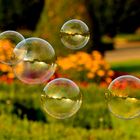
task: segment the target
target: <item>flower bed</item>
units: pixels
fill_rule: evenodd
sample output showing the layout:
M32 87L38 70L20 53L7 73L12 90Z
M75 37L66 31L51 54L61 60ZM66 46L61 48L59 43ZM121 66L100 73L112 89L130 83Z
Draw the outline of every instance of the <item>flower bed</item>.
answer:
M78 81L82 82L95 83L104 85L110 83L114 74L114 72L110 69L110 65L105 61L101 54L97 51L94 51L90 54L89 54L85 52L78 52L74 54L71 54L66 57L59 57L57 62L59 66L59 73L72 79Z

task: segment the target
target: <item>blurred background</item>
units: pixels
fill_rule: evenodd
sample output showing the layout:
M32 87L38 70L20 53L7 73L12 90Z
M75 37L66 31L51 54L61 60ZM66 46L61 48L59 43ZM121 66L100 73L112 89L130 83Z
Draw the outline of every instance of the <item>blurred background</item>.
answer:
M42 38L50 42L56 51L57 57L58 68L57 70L51 79L62 77L66 77L75 81L81 88L84 98L83 104L79 112L73 117L63 121L54 119L45 113L43 111L40 106L40 95L42 94L45 84L39 85L27 85L20 82L13 73L11 67L0 63L0 140L33 140L85 140L139 140L140 136L139 132L140 128L140 120L139 118L127 121L116 118L109 112L105 101L104 94L110 82L115 78L122 75L130 74L140 78L140 7L140 0L58 0L31 0L33 1L23 0L14 1L8 0L0 0L0 32L8 30L14 30L22 34L26 38L34 36ZM86 23L90 30L90 42L82 49L74 51L67 48L61 43L60 36L60 30L63 24L70 19L79 19ZM88 60L89 56L92 59Z

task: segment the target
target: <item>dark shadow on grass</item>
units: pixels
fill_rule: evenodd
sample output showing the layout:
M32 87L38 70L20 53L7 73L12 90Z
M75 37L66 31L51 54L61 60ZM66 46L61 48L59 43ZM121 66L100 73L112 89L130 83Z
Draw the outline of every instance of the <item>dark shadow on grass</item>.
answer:
M137 66L114 66L113 65L112 70L116 71L127 72L139 72L140 74L140 65L135 65Z

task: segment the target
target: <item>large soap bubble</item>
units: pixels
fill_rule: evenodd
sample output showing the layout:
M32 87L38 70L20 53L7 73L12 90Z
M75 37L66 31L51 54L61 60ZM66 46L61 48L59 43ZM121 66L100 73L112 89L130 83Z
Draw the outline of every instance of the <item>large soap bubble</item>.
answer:
M117 78L111 82L108 88L108 93L106 93L106 96L108 104L109 110L115 115L120 118L125 119L131 119L139 116L140 114L140 79L137 78L133 76L129 75L125 75Z
M16 47L15 50L26 50L26 54L23 60L24 61L19 62L17 65L13 66L13 70L18 79L19 79L23 82L29 84L39 84L44 82L48 80L54 74L56 66L55 59L56 61L56 57L55 52L51 45L46 41L42 39L33 37L31 38L29 38L24 41L20 42Z
M44 89L45 94L41 95L41 100L43 109L50 115L55 118L60 119L65 119L70 117L74 115L80 108L82 101L82 96L79 87L72 81L68 79L64 78L57 78L59 79L55 79L48 83Z
M62 27L60 31L61 35L61 40L64 45L65 46L71 49L78 49L82 48L88 43L90 36L88 27L83 21L75 19L74 19L67 21Z
M21 51L17 50L19 49L15 50L15 52L13 51L17 44L25 39L24 38L20 33L19 33L15 31L7 30L9 31L2 32L0 35L0 62L1 62L8 65L14 65L16 64L23 59L26 52L25 50L19 50Z

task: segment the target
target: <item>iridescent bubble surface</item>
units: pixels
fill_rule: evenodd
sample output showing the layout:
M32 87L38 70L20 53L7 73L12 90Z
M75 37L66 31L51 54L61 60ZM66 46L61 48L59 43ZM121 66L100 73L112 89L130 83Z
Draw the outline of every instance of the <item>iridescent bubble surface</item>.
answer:
M0 35L0 62L1 62L8 65L14 65L16 64L23 59L26 52L23 50L18 51L17 49L15 53L14 50L14 49L18 43L24 40L24 37L19 33L18 32L9 30L9 31L2 32Z
M68 79L64 78L57 78L59 79L55 79L48 83L44 89L45 94L41 95L41 99L42 107L48 114L55 118L60 119L64 119L68 118L72 116L79 110L82 103L82 96L79 87L72 81Z
M116 116L123 119L131 119L139 116L140 114L140 79L130 75L125 75L117 78L111 82L108 88L108 93L106 93L106 96L108 104L109 110Z
M75 19L71 19L73 20L70 20L65 23L64 24L61 29L60 32L61 36L61 40L65 47L66 46L67 48L74 49L80 49L84 47L88 42L90 37L90 35L88 27L83 21Z
M56 57L55 52L52 46L46 41L42 39L33 37L32 38L28 38L24 41L20 42L16 47L17 50L26 50L26 54L23 60L13 67L13 70L18 79L25 83L30 84L39 84L44 82L50 79L50 77L54 74L56 66L55 59L56 61Z

